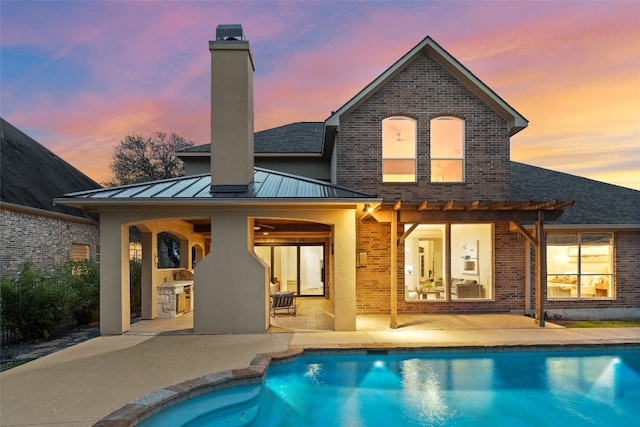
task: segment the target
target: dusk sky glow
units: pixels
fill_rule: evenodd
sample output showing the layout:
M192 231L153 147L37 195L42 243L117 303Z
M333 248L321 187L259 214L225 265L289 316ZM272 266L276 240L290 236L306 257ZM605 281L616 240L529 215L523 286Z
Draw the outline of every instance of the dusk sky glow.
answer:
M529 127L512 137L511 156L513 160L640 190L640 1L312 1L22 1L0 1L0 113L2 117L98 182L105 182L112 176L108 166L115 145L129 133L150 135L156 131L173 131L198 144L209 143L210 87L210 55L207 42L214 39L216 25L241 23L250 42L255 64L255 131L299 121L322 121L428 35L461 62L529 121Z

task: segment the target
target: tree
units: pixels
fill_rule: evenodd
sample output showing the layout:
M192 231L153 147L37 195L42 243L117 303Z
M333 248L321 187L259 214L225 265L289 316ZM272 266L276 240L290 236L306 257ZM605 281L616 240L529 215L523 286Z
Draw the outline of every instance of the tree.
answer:
M176 151L193 146L195 142L186 140L175 133L157 132L151 137L138 134L126 135L115 148L110 167L114 175L114 179L106 184L110 186L121 185L176 177L184 175L184 164L175 156Z

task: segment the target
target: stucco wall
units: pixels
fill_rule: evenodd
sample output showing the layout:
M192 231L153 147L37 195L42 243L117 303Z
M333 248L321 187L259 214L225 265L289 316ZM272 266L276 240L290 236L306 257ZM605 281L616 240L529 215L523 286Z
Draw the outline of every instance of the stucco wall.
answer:
M90 245L90 259L97 260L99 244L99 233L98 226L81 220L76 222L70 218L58 218L51 216L42 216L31 213L2 208L0 212L0 272L9 274L18 271L20 264L30 257L35 266L48 272L52 271L54 266L65 261L67 256L71 254L72 243Z

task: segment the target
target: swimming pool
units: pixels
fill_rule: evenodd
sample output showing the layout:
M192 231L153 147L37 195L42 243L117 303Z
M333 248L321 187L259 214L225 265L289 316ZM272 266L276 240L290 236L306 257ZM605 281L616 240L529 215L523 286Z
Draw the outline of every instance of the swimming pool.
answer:
M423 353L348 355L304 355L293 362L269 367L263 383L236 387L210 393L181 403L162 412L143 422L140 426L329 426L472 426L476 427L501 425L536 426L544 425L569 426L623 426L635 424L640 416L640 350L617 350L613 351L492 352L448 353L429 354Z

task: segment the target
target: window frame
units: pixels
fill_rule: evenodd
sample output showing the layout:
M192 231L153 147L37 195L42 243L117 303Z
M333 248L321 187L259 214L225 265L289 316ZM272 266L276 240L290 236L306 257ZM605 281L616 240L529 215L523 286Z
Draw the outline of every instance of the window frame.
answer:
M547 300L576 300L587 301L607 299L612 300L616 298L615 285L616 281L614 257L615 245L615 233L608 231L582 232L578 231L558 231L549 233L546 240L547 266ZM584 267L589 264L584 262L588 251L584 247L597 247L593 242L585 241L584 235L609 235L610 243L606 246L608 248L606 255L597 255L600 259L598 264L607 264L608 272L586 272L590 268L595 266ZM552 236L557 237L562 235L575 236L575 244L549 244L553 240ZM562 247L567 246L567 254L560 254L558 250L550 249L550 247ZM565 270L572 263L569 259L575 257L575 271ZM603 288L598 289L598 285L606 285L607 295L597 295ZM554 263L566 268L561 272L552 270ZM593 295L586 294L585 289L593 288ZM561 258L567 256L567 260L561 259L556 261L556 257ZM602 257L608 257L607 262L602 262ZM551 261L550 257L555 257ZM572 294L575 289L575 295Z
M443 183L447 184L452 183L466 183L466 119L452 115L439 115L430 119L429 152L429 158L430 172L429 179L431 183ZM434 156L434 149L442 146L439 144L436 146L434 127L434 123L443 120L452 120L461 124L461 138L460 145L461 153L459 157L445 156ZM443 175L443 180L435 180L434 178L435 162L454 162L452 161L460 162L460 180L445 180Z
M495 300L495 225L491 223L430 223L418 225L404 240L404 302L410 303L449 302L455 303L472 302L486 302ZM466 271L465 261L474 263L472 271ZM471 241L475 242L469 253L464 246ZM406 232L413 224L405 224ZM464 288L464 296L459 295L460 289ZM446 276L450 273L451 277Z
M381 122L381 131L382 135L381 148L381 160L382 182L387 183L399 184L406 183L418 183L418 155L417 151L418 127L418 123L416 119L408 115L396 114L384 118ZM413 162L413 170L411 174L403 174L409 176L409 179L391 179L394 177L399 177L404 175L399 173L385 173L385 166L390 166L393 162L399 166L400 162ZM413 152L412 156L407 156L389 155L388 151L395 149L389 146L392 142L402 142L413 139ZM412 130L413 134L401 139L400 131L397 129L390 129L392 122L401 120L405 120L410 122L413 126ZM398 141L393 141L389 134L392 132L397 132L398 137Z

